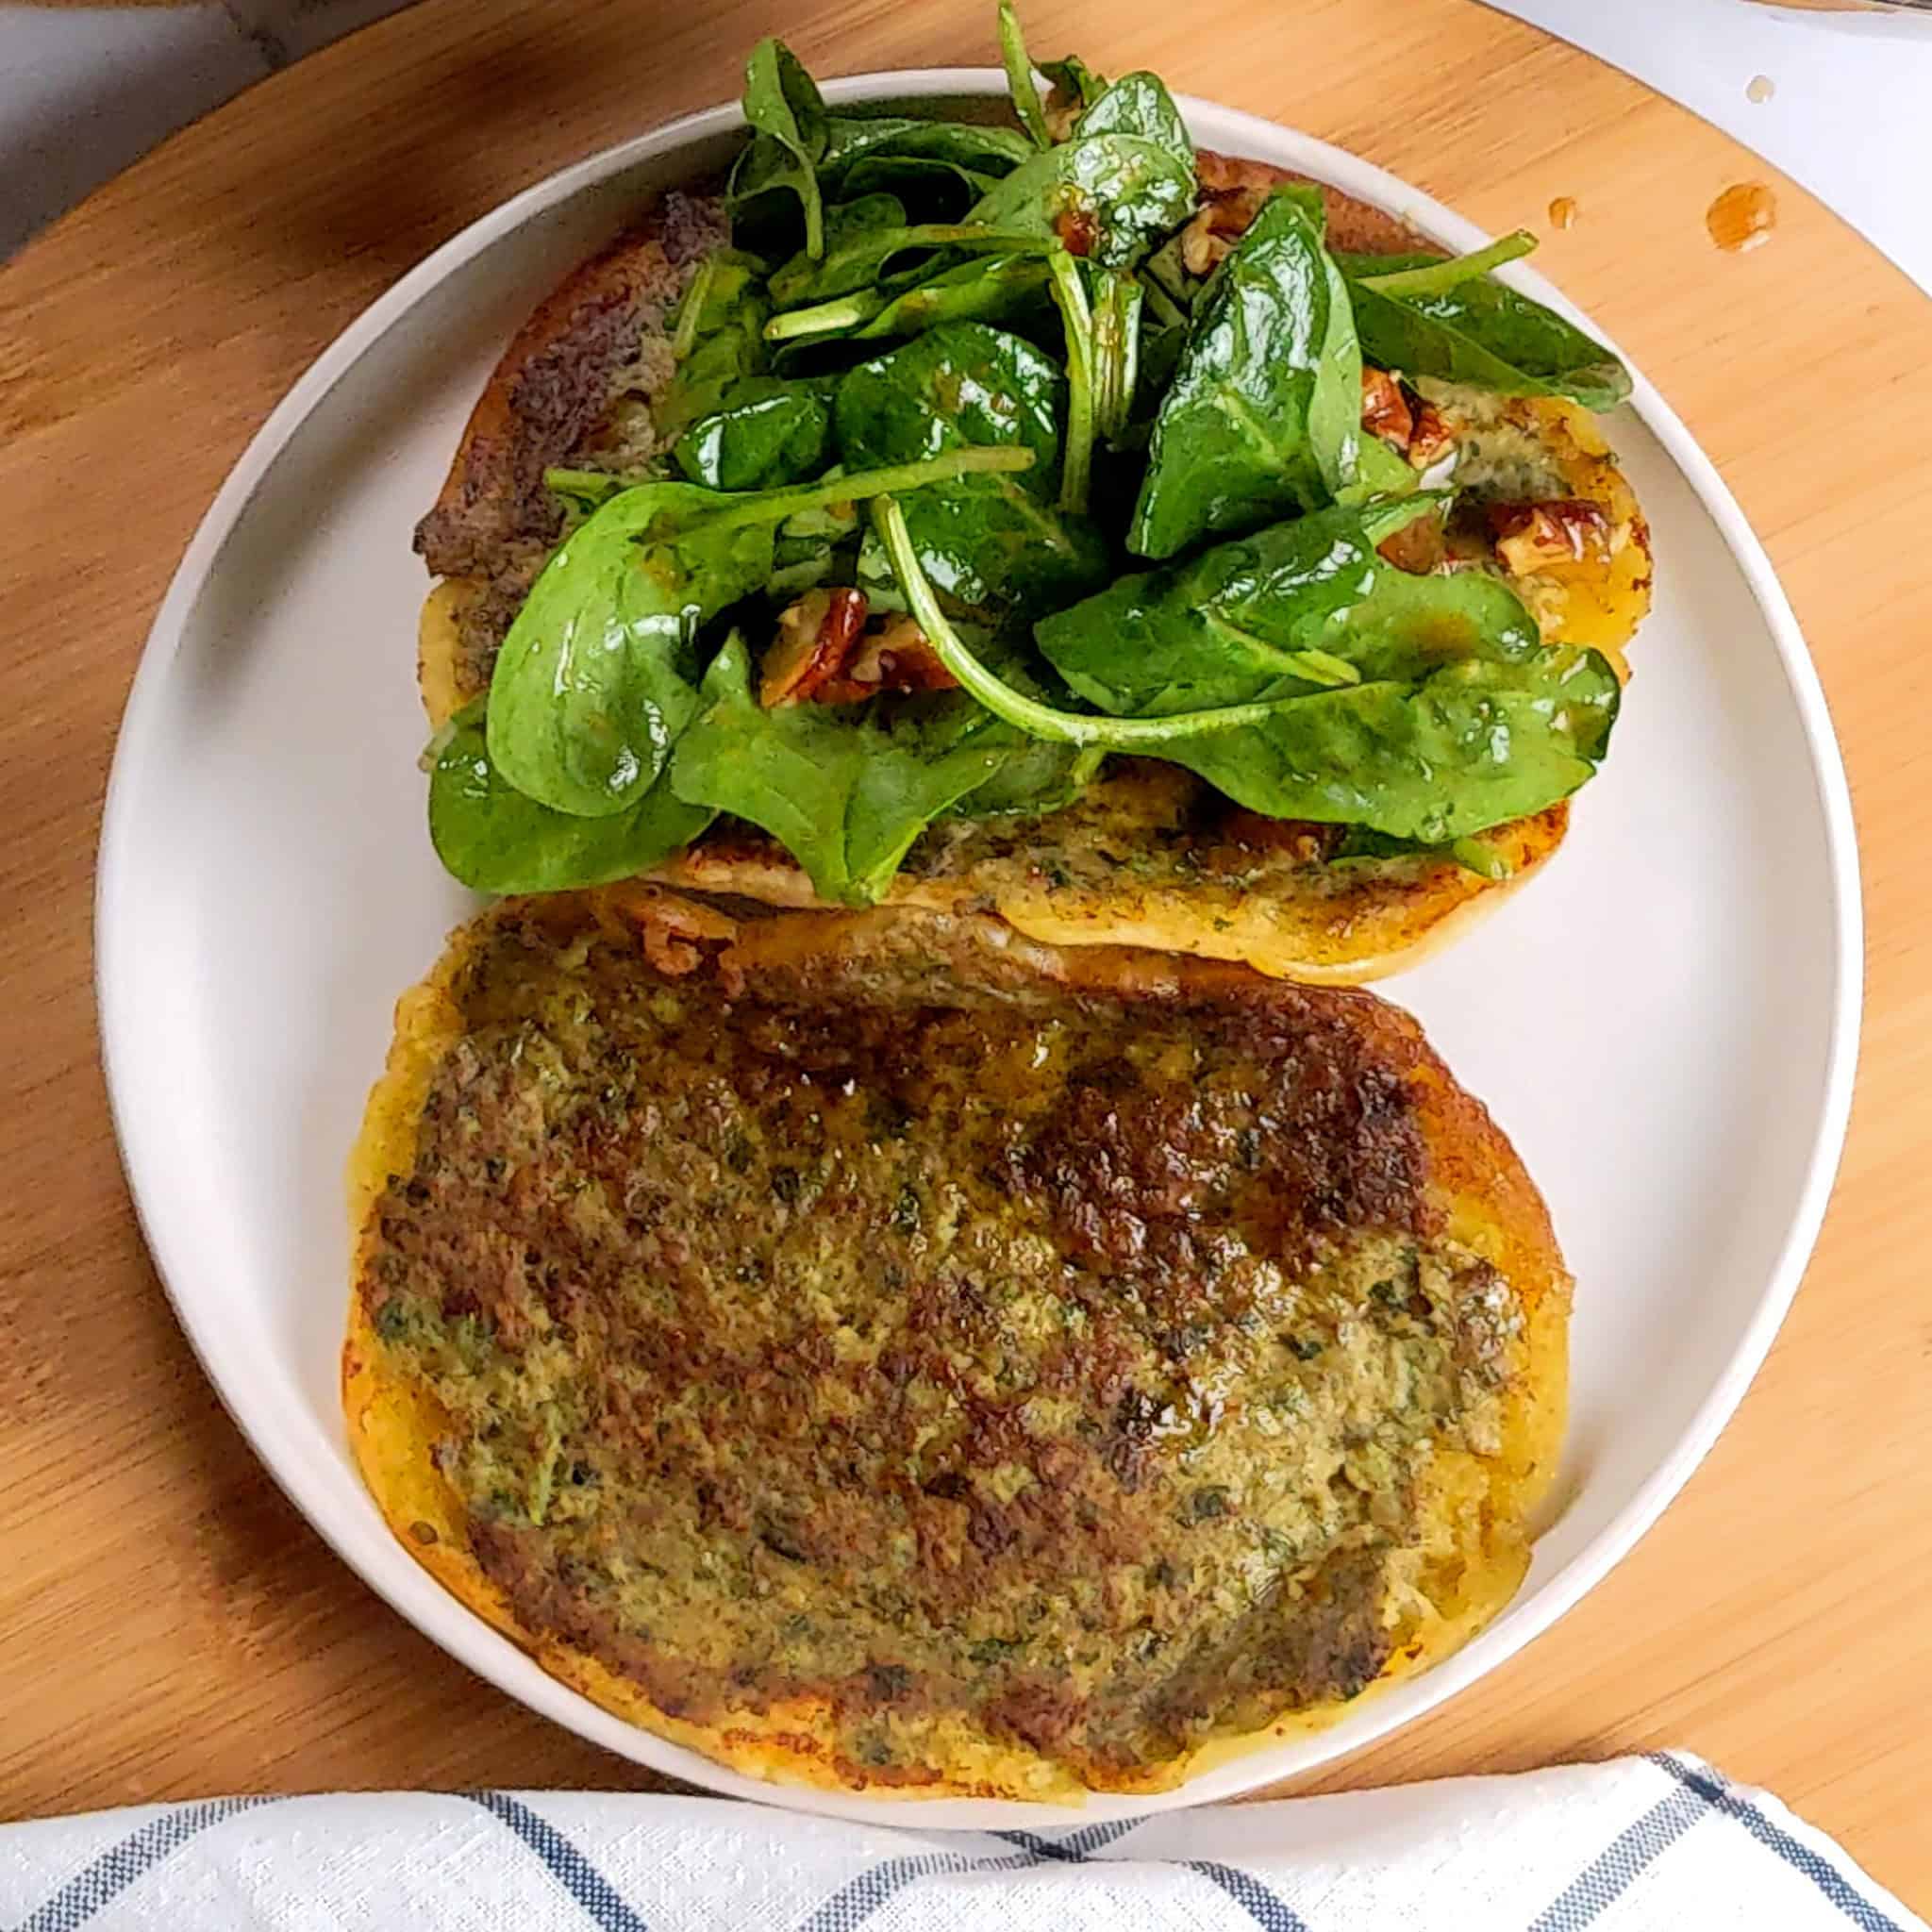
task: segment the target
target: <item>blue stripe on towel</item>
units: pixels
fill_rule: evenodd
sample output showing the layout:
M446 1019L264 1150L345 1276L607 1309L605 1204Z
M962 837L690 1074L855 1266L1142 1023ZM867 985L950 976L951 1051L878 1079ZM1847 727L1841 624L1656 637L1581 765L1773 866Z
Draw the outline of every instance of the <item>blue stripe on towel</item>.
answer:
M856 1876L833 1894L798 1926L798 1932L854 1932L895 1893L920 1879L935 1875L1024 1869L1044 1862L1038 1854L1023 1852L1008 1857L977 1858L958 1853L940 1853L889 1859Z
M1048 1861L1085 1862L1099 1850L1118 1840L1144 1821L1139 1817L1083 1825L1068 1834L1064 1839L1053 1840L1029 1830L1016 1829L990 1834Z
M467 1793L475 1803L492 1813L529 1848L601 1932L649 1932L645 1922L618 1893L580 1849L547 1821L510 1795L496 1790Z
M1249 1873L1213 1861L1189 1860L1186 1867L1210 1879L1241 1905L1265 1932L1309 1932L1305 1922L1276 1894Z
M1580 1932L1591 1924L1668 1846L1708 1813L1709 1806L1694 1791L1679 1790L1669 1794L1627 1828L1534 1920L1527 1932Z
M151 1821L99 1856L22 1923L18 1932L76 1932L125 1889L205 1828L242 1810L276 1801L259 1796L225 1799L184 1807Z
M1857 1891L1833 1865L1775 1824L1750 1802L1731 1792L1702 1771L1681 1763L1669 1753L1645 1754L1650 1760L1714 1809L1736 1820L1749 1834L1810 1881L1861 1932L1904 1932L1897 1923Z

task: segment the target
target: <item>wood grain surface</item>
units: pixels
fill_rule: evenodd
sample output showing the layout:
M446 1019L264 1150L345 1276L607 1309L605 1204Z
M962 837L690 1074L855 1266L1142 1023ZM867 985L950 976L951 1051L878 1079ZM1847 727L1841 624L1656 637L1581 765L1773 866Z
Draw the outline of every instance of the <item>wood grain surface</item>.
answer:
M736 91L743 51L780 26L817 73L990 59L990 4L751 0L641 11L633 0L428 0L277 76L165 145L0 270L0 1817L227 1791L491 1783L638 1788L650 1777L508 1703L382 1607L326 1550L258 1467L193 1363L146 1257L117 1164L95 1054L89 918L98 811L118 717L147 625L187 540L232 460L300 369L395 276L489 207L574 158ZM1848 755L1861 823L1871 932L1868 1026L1857 1113L1833 1214L1794 1314L1736 1422L1664 1522L1558 1628L1445 1709L1314 1780L1323 1790L1685 1745L1777 1790L1909 1902L1932 1907L1932 1197L1925 1172L1932 1116L1932 900L1920 844L1932 795L1932 647L1924 593L1932 398L1926 300L1850 230L1787 182L1771 244L1738 258L1712 249L1703 213L1720 189L1769 171L1718 133L1605 67L1464 0L1029 0L1031 39L1303 126L1393 169L1496 231L1543 221L1554 195L1580 203L1578 225L1549 237L1541 265L1634 352L1718 461L1773 553L1808 633Z

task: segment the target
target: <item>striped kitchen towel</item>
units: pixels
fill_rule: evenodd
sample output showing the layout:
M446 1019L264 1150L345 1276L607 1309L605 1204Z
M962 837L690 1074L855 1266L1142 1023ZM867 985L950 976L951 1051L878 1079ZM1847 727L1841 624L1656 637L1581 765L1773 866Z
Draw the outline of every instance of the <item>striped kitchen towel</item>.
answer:
M1921 1922L1768 1794L1735 1785L1694 1757L1673 1753L1588 1766L1035 1830L957 1831L859 1825L728 1801L649 1795L572 1793L360 1794L152 1807L0 1827L0 1924L28 1932L1088 1932L1150 1927L1270 1932L1926 1932Z

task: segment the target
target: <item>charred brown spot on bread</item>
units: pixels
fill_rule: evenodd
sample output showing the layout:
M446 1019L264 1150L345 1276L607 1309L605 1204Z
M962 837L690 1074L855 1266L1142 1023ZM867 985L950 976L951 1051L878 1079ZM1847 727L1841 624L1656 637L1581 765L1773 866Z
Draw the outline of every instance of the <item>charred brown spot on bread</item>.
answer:
M1198 1744L1357 1694L1414 1640L1433 1601L1443 1616L1492 1558L1486 1542L1429 1556L1436 1457L1492 1441L1531 1370L1524 1338L1563 1286L1559 1261L1512 1156L1408 1022L1366 995L1271 984L1240 970L1148 955L1055 955L983 921L791 916L741 924L722 955L667 977L607 905L535 901L478 925L447 980L458 1019L425 1085L413 1158L375 1201L357 1288L382 1373L423 1387L448 1422L433 1451L460 1501L463 1548L527 1640L597 1660L664 1716L726 1735L819 1712L813 1753L856 1783L956 1786L959 1735L1023 1745L1071 1776L1101 1787L1148 1788ZM1454 1520L1496 1540L1506 1580L1520 1571L1513 1504ZM1481 1254L1467 1245L1472 1191L1505 1224Z
M1242 232L1270 192L1283 185L1313 186L1320 190L1325 210L1327 245L1336 252L1354 254L1441 253L1434 244L1400 218L1329 185L1273 164L1200 150L1196 156L1197 173L1204 197L1221 212L1209 226L1212 233L1229 237Z
M464 655L487 675L489 662L562 525L562 509L542 481L546 469L560 465L618 470L649 457L648 406L672 371L667 326L696 262L726 240L722 204L714 193L671 191L632 230L572 273L517 332L476 405L437 503L416 526L416 548L436 575L474 580L481 593L464 620ZM625 410L640 418L623 436L616 431Z

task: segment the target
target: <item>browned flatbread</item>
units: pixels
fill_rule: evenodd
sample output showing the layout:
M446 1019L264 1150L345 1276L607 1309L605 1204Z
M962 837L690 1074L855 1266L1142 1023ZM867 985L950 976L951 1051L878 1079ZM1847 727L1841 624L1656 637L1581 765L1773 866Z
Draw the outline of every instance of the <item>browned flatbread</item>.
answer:
M556 1675L633 1722L757 1776L888 1793L1057 1797L1163 1789L1258 1740L1329 1722L1359 1694L1424 1669L1491 1618L1516 1589L1561 1445L1570 1288L1542 1202L1506 1139L1400 1011L1363 992L1296 987L1230 966L1107 947L1046 949L995 922L911 913L774 916L732 926L645 891L504 904L458 933L430 981L406 997L356 1158L356 1285L342 1378L354 1454L409 1554Z
M1499 904L1555 853L1569 821L1562 804L1474 840L1509 873L1497 883L1441 856L1324 865L1296 832L1272 839L1200 780L1175 767L1112 759L1075 807L1033 822L948 820L917 842L885 903L964 912L995 911L1024 932L1056 944L1130 943L1248 963L1266 973L1319 983L1357 984L1410 966ZM433 724L485 691L497 648L560 525L540 479L551 463L621 470L652 456L649 400L671 374L665 325L696 258L724 238L723 211L715 197L670 194L615 246L573 275L512 341L479 403L438 504L418 528L417 546L442 581L426 601L419 632L419 680ZM1562 563L1517 586L1549 635L1599 648L1623 671L1623 649L1649 603L1648 533L1613 457L1586 412L1563 401L1474 399L1486 441L1530 453L1552 492L1594 500L1630 539L1611 563ZM797 907L819 904L804 873L777 842L741 824L721 824L652 874L677 887ZM1399 217L1319 183L1336 246L1356 253L1404 253L1430 245ZM1208 196L1236 209L1291 174L1204 151L1198 158Z

